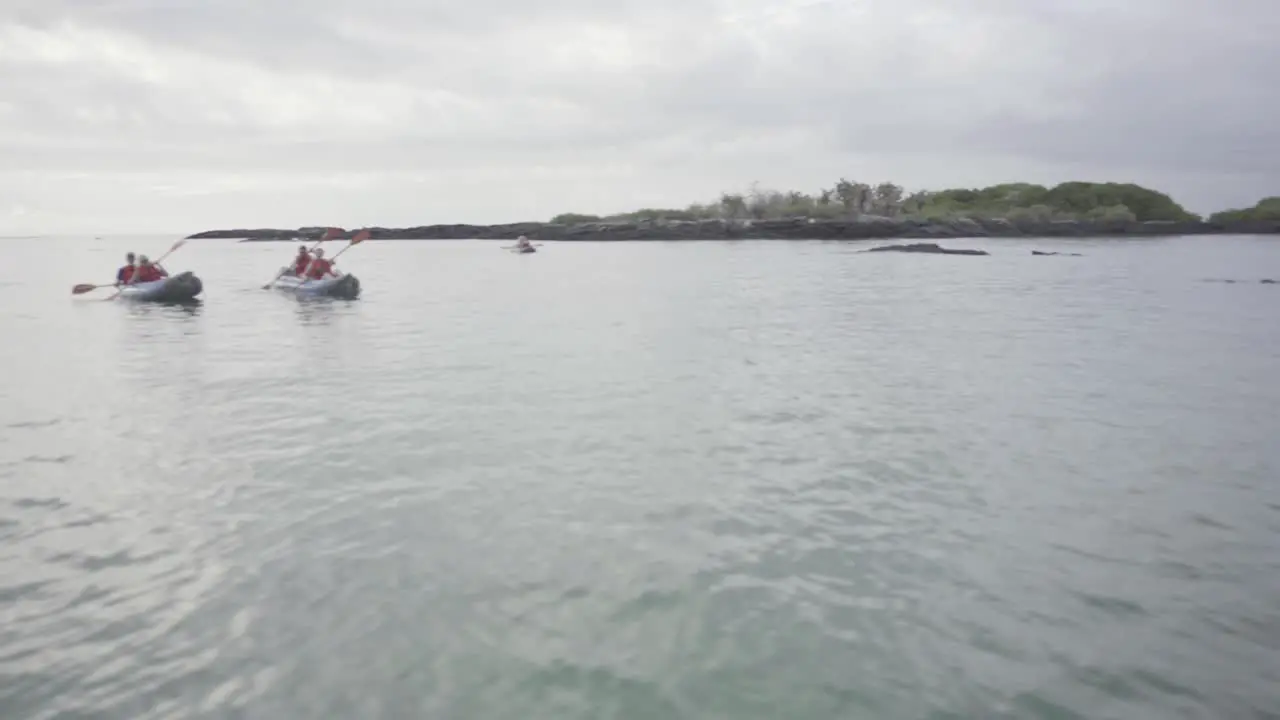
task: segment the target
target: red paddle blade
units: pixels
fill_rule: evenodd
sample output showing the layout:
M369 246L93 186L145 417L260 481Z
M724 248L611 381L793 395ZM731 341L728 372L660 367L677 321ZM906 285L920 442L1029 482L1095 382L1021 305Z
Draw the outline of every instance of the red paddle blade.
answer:
M371 237L371 231L367 229L359 231L352 239L351 244L353 245L368 239Z
M78 295L79 294L83 294L91 291L97 288L97 285L89 284L78 284L73 287L72 294Z
M322 242L334 239L343 232L342 229L334 227L329 227L319 240Z

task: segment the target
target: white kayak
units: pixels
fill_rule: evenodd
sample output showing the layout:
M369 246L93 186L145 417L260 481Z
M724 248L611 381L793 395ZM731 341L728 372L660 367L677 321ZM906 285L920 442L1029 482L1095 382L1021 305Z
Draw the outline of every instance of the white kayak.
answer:
M328 297L342 299L355 299L359 296L361 289L359 281L354 275L346 274L335 277L328 277L318 280L304 280L296 276L290 268L282 271L287 273L277 279L274 288L301 296L314 297Z
M156 281L136 283L122 287L117 297L122 300L161 302L188 302L194 300L202 291L202 281L190 271Z

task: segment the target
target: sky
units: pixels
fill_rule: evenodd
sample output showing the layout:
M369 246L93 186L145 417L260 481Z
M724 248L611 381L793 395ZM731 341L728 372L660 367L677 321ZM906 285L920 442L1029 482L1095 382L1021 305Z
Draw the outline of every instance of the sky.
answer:
M1268 0L467 0L0 0L0 233L194 232L214 228L338 225L344 227L536 221L564 212L610 213L645 207L681 207L752 186L815 191L838 181L895 182L913 190L1025 181L1052 184L1067 180L1135 182L1165 191L1194 212L1248 205L1280 191L1280 85L1270 76L1280 65L1280 3Z

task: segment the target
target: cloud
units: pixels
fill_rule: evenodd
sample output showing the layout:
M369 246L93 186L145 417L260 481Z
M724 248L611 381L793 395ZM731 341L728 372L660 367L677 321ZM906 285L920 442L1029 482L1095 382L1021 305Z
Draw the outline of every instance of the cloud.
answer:
M0 232L192 231L221 226L293 226L317 223L400 225L542 219L561 211L608 211L702 201L757 180L768 186L815 188L843 177L927 187L1074 179L1134 181L1167 190L1194 210L1210 210L1275 194L1280 176L1270 159L1280 147L1280 94L1266 72L1280 66L1275 5L1257 0L1131 0L1123 4L1086 0L556 0L538 3L482 0L431 9L411 0L7 0L0 31L0 188L13 212L0 217Z

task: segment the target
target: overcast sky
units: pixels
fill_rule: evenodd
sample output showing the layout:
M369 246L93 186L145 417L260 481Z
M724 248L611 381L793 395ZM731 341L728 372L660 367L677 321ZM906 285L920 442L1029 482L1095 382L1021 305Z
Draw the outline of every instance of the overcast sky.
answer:
M813 190L838 180L895 181L911 189L1073 179L1132 181L1166 190L1193 211L1210 211L1280 193L1280 2L1269 0L439 0L0 0L0 234L58 232L193 232L214 227L381 226L546 219L560 211L603 212L705 201L758 181L765 187Z

